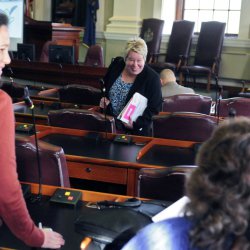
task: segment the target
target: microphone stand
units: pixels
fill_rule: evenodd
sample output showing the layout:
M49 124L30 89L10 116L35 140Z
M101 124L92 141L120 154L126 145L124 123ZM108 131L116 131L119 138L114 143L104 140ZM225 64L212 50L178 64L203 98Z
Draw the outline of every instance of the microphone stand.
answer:
M218 83L218 78L216 75L215 79L216 87L216 102L215 107L216 105L215 113L217 117L217 124L219 124L220 110L220 100L221 102L223 88Z
M108 134L107 129L107 115L106 108L107 108L105 100L106 96L106 90L105 85L103 79L100 80L101 88L104 100L104 112L105 128L105 141L107 141L107 136L108 138L107 132Z
M36 153L36 157L38 169L38 188L39 186L38 194L33 196L32 195L31 202L35 203L36 202L40 202L42 197L42 183L41 178L42 180L42 175L40 159L38 144L37 132L36 127L35 117L34 110L34 105L32 101L29 96L29 91L27 85L24 89L24 100L26 104L31 110L33 123L35 140Z

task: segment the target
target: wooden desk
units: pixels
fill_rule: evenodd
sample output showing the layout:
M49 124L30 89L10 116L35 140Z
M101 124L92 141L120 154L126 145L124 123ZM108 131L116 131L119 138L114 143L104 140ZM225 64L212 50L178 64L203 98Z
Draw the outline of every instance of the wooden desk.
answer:
M83 28L79 27L72 26L68 24L54 23L52 23L52 41L59 45L74 46L75 50L75 58L77 63L78 61L79 53L80 37L80 33L83 32Z
M97 134L102 138L98 140L93 139L93 134L88 131L50 127L38 125L38 139L63 147L66 157L70 177L80 179L121 185L125 187L126 191L126 195L134 196L135 194L139 168L164 168L176 165L194 165L195 151L193 147L196 142L170 140L166 139L157 139L149 137L132 136L132 144L125 144L114 142L115 134L111 134L99 133ZM179 170L190 171L185 168Z
M89 85L100 89L100 79L103 78L107 71L107 67L93 67L80 65L60 64L56 63L38 62L31 62L13 59L9 65L13 72L12 77L21 79L54 84L61 86L72 84L78 84ZM8 72L7 67L4 70L3 75L8 77L10 73Z
M48 125L48 113L50 110L67 109L71 109L69 108L76 109L93 109L94 107L95 106L76 104L68 103L64 103L56 101L37 100L33 100L34 107L34 111L36 124ZM14 111L16 120L17 122L30 123L32 124L33 122L32 112L30 108L29 109L23 100L22 102L14 103L13 106Z
M116 200L123 201L129 197L108 194L102 193L93 192L81 190L82 194L82 200L76 208L60 206L61 205L54 205L50 204L49 200L50 196L54 193L57 187L42 185L42 191L43 197L41 203L32 203L28 200L26 201L29 212L36 225L41 221L44 226L49 227L58 232L62 234L64 238L66 243L61 249L64 250L69 250L80 249L80 244L84 237L80 234L75 231L74 225L74 221L83 213L87 213L90 208L85 207L86 201L91 201L93 202L105 200ZM10 232L6 225L0 226L0 247L5 247L7 248L27 250L32 248L26 246ZM38 193L38 185L34 184L31 184L32 193Z

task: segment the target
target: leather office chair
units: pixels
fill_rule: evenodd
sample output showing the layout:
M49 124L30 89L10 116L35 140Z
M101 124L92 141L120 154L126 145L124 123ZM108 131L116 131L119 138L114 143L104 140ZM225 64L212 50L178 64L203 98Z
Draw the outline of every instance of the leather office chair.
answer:
M46 41L42 47L41 52L41 54L39 60L41 62L49 62L49 49L50 45L55 45L57 44L56 41Z
M179 68L184 64L189 56L192 39L193 32L194 26L194 22L183 20L179 20L181 21L174 21L173 24L167 47L167 53L160 53L152 55L152 63L149 64L153 69L159 73L164 69L170 69L174 72L178 72ZM159 58L163 56L165 56L165 58L164 62L159 62Z
M63 149L61 147L55 146L39 140L38 142L39 152L39 156L41 168L42 175L41 182L43 184L66 187L70 187L69 177L68 172L66 160ZM39 183L36 149L34 138L29 137L25 136L20 136L16 135L15 144L16 142L16 153L17 169L19 180L22 181Z
M83 85L71 84L73 85L68 85L62 88L59 88L58 93L59 91L59 100L62 102L66 102L79 104L94 105L99 105L100 100L102 96L101 90L93 87L91 86Z
M210 137L218 122L216 117L204 114L189 112L175 112L170 114L153 116L153 123L152 128L154 137L171 139L180 140L185 140L189 141L202 142L206 140Z
M217 109L217 116L221 117L238 116L246 116L250 117L250 100L249 98L239 97L235 97L231 98L223 99L217 101L217 106L216 111Z
M148 53L146 61L149 62L150 59L152 54L155 54L159 52L161 43L163 26L164 26L164 21L160 19L153 18L149 18L147 19L143 19L140 35L141 38L144 39L147 45L148 49Z
M207 77L207 90L210 91L211 79L212 76L218 76L219 69L222 49L224 38L224 34L226 25L227 24L215 21L211 21L209 22L202 22L195 53L194 63L192 65L182 66L180 69L180 84L182 84L183 78L188 76L192 76L195 84L196 77Z
M197 94L181 94L177 95L171 96L163 98L162 111L165 112L184 112L182 111L189 112L193 112L206 114L210 114L211 107L212 103L212 98L210 97Z
M186 168L191 171L197 166L189 165L183 166L176 166L169 168L158 169L152 168L143 168L139 170L137 184L136 196L139 197L153 199L169 201L176 201L185 195L185 181L187 172L183 170L178 169L179 167Z
M84 130L96 131L101 132L106 132L114 133L116 132L115 125L115 121L114 117L108 116L106 116L106 120L104 115L98 112L90 110L76 109L62 109L58 110L52 110L48 112L48 122L50 126L79 129Z
M92 45L88 48L84 63L82 64L85 66L103 67L104 67L103 50L103 48L99 45L95 44L97 45Z

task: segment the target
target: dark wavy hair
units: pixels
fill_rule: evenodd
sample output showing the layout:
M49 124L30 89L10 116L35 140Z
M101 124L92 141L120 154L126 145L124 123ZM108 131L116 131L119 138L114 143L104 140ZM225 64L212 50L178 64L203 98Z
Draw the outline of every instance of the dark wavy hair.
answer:
M3 12L0 10L0 26L4 25L8 26L9 21L7 15Z
M190 232L190 238L192 246L201 249L242 249L250 249L250 241L247 239L246 234L250 217L250 119L241 117L225 121L216 129L211 138L202 145L198 153L196 160L197 168L191 175L187 182L186 187L187 194L191 202L187 205L186 210L192 214L193 226Z

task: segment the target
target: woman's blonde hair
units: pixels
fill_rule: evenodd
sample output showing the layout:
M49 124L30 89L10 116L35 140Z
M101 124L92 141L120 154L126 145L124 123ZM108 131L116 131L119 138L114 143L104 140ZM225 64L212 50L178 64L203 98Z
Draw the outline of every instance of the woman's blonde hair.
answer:
M127 41L127 43L125 47L124 54L125 60L127 57L129 52L132 51L137 53L143 56L143 58L146 62L146 59L148 51L146 43L143 39L138 37L139 38L134 38Z

